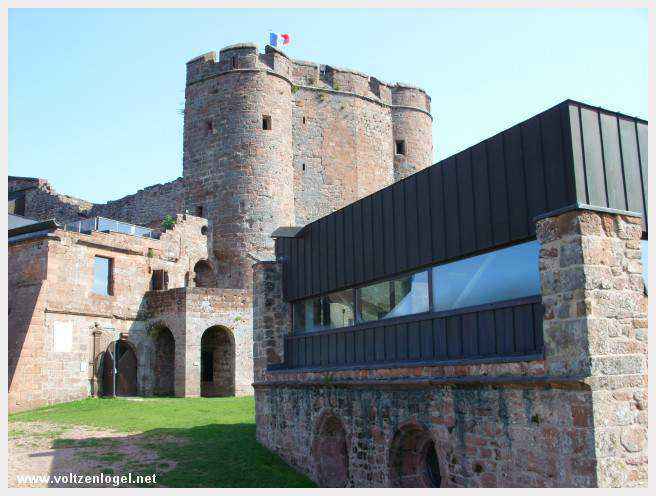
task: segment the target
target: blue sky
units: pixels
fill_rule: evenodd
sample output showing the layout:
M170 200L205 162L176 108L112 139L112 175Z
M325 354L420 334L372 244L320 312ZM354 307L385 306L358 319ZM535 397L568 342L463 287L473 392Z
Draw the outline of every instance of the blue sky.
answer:
M178 111L184 106L185 61L201 54L236 42L253 41L264 47L268 30L291 33L293 42L286 51L291 57L360 70L386 81L402 81L423 87L431 95L434 124L435 161L440 160L568 98L648 119L647 10L259 10L11 10L9 18L9 174L48 178L58 191L96 202L116 199L149 185L173 180L182 174L182 118Z

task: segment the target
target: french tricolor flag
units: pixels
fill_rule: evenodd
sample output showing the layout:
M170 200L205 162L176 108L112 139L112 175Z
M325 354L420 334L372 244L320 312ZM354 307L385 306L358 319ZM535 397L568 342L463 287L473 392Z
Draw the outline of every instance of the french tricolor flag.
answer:
M277 47L289 45L291 41L290 34L282 34L270 32L270 46Z

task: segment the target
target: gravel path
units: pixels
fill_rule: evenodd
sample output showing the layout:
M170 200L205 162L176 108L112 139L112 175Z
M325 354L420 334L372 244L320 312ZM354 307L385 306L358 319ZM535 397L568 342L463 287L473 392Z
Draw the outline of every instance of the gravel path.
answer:
M128 487L138 485L153 485L144 480L141 484L135 483L137 475L144 476L163 473L175 468L176 462L172 460L161 460L151 446L161 442L171 442L182 443L180 439L169 436L155 437L146 437L141 434L128 434L79 426L65 426L43 422L9 422L8 485L12 487ZM50 476L50 480L43 479L27 481L18 479L26 476ZM132 481L125 479L119 480L120 476L127 476L132 473ZM96 480L90 479L84 480L82 476L95 476ZM99 474L104 474L105 479L101 483ZM72 480L71 474L77 475L77 480ZM155 487L159 485L155 476Z

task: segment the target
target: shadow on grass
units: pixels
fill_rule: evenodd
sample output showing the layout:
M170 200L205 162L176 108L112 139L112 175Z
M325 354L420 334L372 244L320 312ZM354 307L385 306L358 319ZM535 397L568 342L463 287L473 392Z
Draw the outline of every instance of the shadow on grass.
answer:
M157 474L157 486L177 487L316 487L312 481L289 467L282 459L259 444L255 438L255 425L246 423L230 424L212 424L186 428L160 428L133 435L124 436L89 438L80 440L61 438L54 440L53 447L55 452L50 475L62 475L72 472L72 458L84 461L82 470L90 475L102 472L119 476L130 472L134 475ZM51 486L61 485L51 482Z

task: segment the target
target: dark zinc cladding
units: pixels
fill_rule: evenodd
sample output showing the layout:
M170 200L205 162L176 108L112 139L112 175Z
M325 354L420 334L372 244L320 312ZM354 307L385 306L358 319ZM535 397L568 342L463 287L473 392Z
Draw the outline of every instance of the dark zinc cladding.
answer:
M537 241L532 241L434 267L430 278L427 270L355 289L344 290L320 297L303 300L294 304L294 330L300 332L318 331L346 327L358 324L425 313L430 311L429 296L432 288L433 298L433 312L441 312L540 295L540 279L538 267L539 245Z

